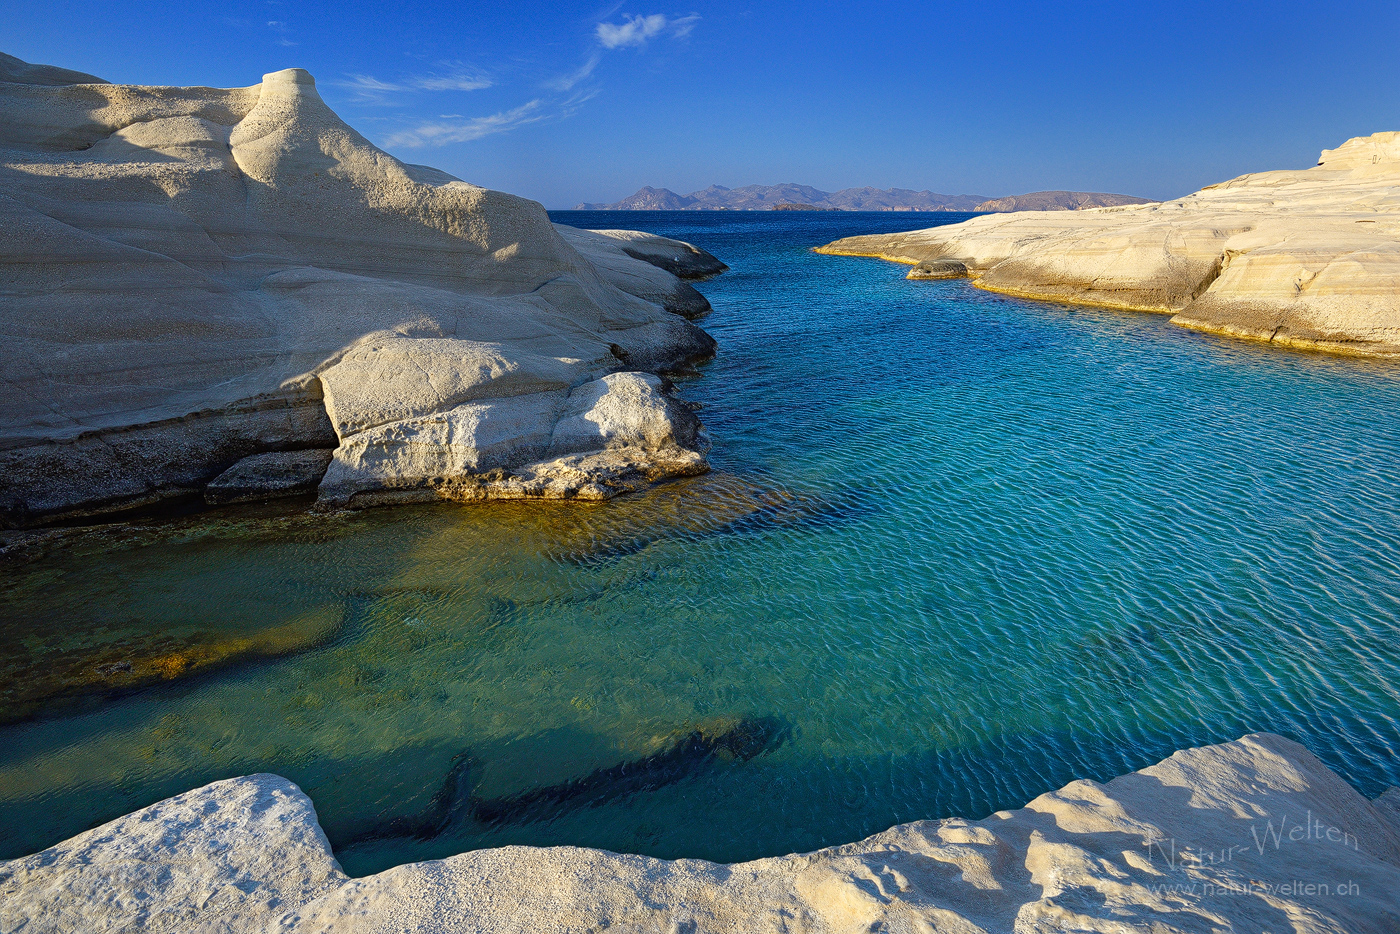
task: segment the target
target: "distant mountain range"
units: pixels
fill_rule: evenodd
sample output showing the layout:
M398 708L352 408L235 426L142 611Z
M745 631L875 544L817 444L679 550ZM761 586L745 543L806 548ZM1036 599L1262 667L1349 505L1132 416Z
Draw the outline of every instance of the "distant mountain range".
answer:
M864 211L924 211L1003 212L1033 210L1077 210L1094 207L1149 203L1149 199L1109 193L1048 191L996 198L974 195L951 195L895 188L883 190L870 187L850 188L831 193L797 183L769 186L753 185L732 189L716 185L684 196L663 188L644 187L632 196L613 203L582 203L575 210L769 210L778 209Z

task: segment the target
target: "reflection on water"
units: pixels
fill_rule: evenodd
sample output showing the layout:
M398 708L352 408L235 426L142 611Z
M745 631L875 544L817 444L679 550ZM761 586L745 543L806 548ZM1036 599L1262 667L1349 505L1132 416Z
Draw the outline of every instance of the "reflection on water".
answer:
M1076 777L1104 778L1148 764L1175 748L1268 728L1302 740L1370 795L1399 780L1400 593L1400 367L1284 352L1175 330L1159 317L1026 303L977 292L962 282L907 282L887 263L810 255L805 248L841 235L924 225L928 217L638 214L564 219L593 226L644 226L698 243L730 262L733 271L704 285L722 355L684 385L716 439L715 473L600 506L549 504L420 507L324 517L234 510L159 526L78 534L0 573L0 857L24 854L164 796L219 777L274 770L303 786L352 874L499 843L572 843L663 855L733 860L853 840L898 821L1011 807Z

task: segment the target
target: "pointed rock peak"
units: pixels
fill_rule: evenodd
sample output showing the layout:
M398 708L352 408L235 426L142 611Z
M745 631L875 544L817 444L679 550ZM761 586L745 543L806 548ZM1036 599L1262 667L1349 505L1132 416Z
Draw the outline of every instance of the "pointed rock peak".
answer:
M254 158L241 150L254 144L275 149L297 148L329 130L339 133L359 144L370 145L339 118L317 93L314 77L305 69L291 68L264 75L256 105L232 131L229 142L240 165L247 174L266 180L265 176L245 162Z

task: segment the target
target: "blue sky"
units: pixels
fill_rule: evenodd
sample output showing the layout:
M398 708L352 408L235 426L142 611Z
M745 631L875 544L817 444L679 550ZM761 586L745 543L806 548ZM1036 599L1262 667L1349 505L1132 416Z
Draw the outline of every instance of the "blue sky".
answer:
M1236 3L715 3L661 0L607 4L511 2L332 3L291 0L0 2L0 51L132 83L245 86L272 70L295 66L311 70L326 101L369 138L405 160L436 165L471 182L534 197L552 208L620 198L647 184L685 192L707 186L796 181L828 190L863 184L993 196L1052 188L1121 192L1164 199L1249 171L1310 166L1319 151L1353 136L1400 128L1400 2Z

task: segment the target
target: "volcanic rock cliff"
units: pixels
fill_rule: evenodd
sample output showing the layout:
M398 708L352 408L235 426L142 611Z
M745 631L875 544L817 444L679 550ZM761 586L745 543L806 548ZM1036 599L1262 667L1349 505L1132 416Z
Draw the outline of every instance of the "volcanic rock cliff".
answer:
M591 233L556 228L536 202L470 185L432 168L401 163L350 128L322 101L308 72L291 68L240 89L121 86L96 77L0 57L0 526L24 526L188 496L224 501L314 489L331 506L433 498L549 497L598 499L660 479L705 470L705 438L696 418L658 373L714 353L714 340L686 319L708 311L708 302L673 273L706 274L724 266L687 244L626 232Z
M1349 140L1337 149L1324 151L1317 166L1306 170L1261 172L1214 185L1176 201L1073 212L1002 214L914 232L845 238L817 249L828 254L874 256L915 265L908 278L972 277L978 287L1020 296L1173 314L1172 323L1199 330L1311 349L1360 354L1400 354L1400 132L1387 132Z

